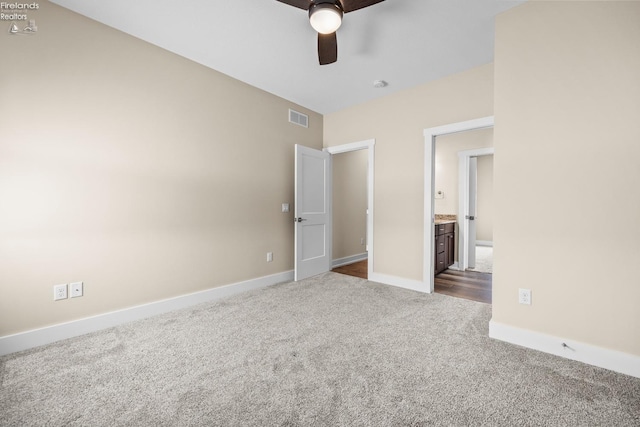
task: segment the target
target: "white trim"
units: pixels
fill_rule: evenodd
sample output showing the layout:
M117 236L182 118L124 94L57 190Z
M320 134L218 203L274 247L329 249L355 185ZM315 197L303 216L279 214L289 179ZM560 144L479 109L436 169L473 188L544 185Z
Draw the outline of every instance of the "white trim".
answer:
M493 247L493 241L477 240L476 241L476 246Z
M323 149L326 151L333 155L333 154L337 154L355 151L366 149L373 147L375 143L375 139L371 139L367 140L361 141L335 146L331 146Z
M334 268L355 263L358 262L369 259L368 258L368 254L366 253L360 253L362 254L358 254L333 260L332 263L332 268Z
M459 268L459 264L456 260L452 265L448 267L448 269L460 271L461 269Z
M466 270L469 266L467 256L469 249L468 241L469 241L467 225L465 217L469 211L469 182L470 158L488 155L493 155L495 151L493 147L482 148L467 150L458 152L459 165L458 166L459 199L458 224L458 261L462 270Z
M640 378L640 356L630 354L593 345L575 341L499 323L491 320L489 324L489 336L495 339L551 354L603 368L638 378Z
M6 336L0 337L0 356L97 331L126 323L215 300L251 290L267 287L279 283L293 281L293 270L284 272L227 285L189 294L123 309L90 317Z
M423 282L416 280L403 278L379 273L374 273L371 275L369 275L369 281L371 281L387 285L389 285L412 290L424 293L429 293L428 290L427 285Z
M424 234L423 243L423 282L428 285L427 292L433 292L434 288L434 268L433 264L434 234L434 205L433 201L435 192L434 185L434 164L435 142L437 136L472 130L492 127L494 124L494 116L487 117L461 122L430 128L424 130L425 143L424 166L424 223L423 230Z
M370 139L357 142L335 146L325 148L324 150L328 152L332 155L365 149L369 150L368 151L367 194L367 234L366 238L368 255L368 277L372 277L374 266L374 185L375 145L375 139Z

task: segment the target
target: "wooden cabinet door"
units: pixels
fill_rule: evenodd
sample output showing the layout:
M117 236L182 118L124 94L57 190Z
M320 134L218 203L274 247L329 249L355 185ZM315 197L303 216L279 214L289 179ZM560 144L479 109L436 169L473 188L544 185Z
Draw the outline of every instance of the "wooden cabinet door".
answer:
M446 244L447 240L446 235L439 235L441 236L436 236L436 240L435 253L438 254L445 252L446 252Z
M455 252L455 242L454 233L449 233L445 235L445 264L447 268L454 264Z
M434 276L445 270L450 266L454 264L455 252L455 223L448 223L446 224L440 224L435 226L434 256Z
M446 260L446 254L447 253L443 252L436 255L436 263L434 268L435 270L435 274L439 274L447 268L445 264Z

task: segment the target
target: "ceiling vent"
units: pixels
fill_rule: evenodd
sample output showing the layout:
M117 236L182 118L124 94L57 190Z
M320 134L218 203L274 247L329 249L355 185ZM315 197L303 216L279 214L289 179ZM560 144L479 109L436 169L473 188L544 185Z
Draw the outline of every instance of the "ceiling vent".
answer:
M291 109L289 109L289 122L292 123L308 128L308 116L306 115Z

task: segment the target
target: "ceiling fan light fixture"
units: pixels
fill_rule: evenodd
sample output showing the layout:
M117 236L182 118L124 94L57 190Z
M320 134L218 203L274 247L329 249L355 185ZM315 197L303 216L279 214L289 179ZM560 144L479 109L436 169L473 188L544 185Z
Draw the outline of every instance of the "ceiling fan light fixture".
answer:
M326 3L313 4L309 10L309 18L311 26L319 33L324 34L330 34L335 32L340 27L342 20L343 12L339 5L332 2L324 2Z

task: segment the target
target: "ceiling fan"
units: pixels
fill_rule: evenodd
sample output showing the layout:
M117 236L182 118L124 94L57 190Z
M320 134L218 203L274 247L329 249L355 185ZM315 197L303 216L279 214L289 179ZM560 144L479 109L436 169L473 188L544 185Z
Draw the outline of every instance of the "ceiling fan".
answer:
M326 65L337 61L337 41L336 32L342 22L343 14L367 7L381 2L385 0L277 0L283 3L308 11L311 26L318 32L318 54L320 65Z

